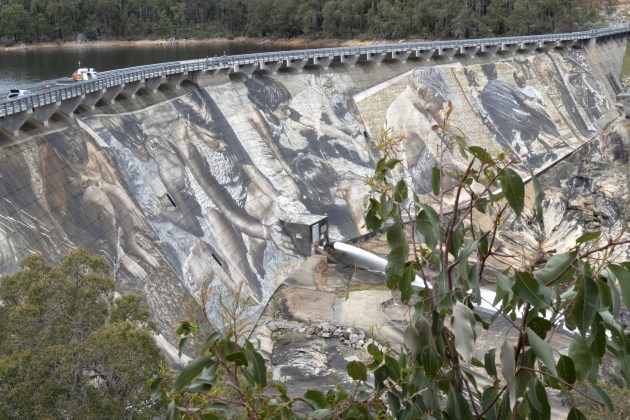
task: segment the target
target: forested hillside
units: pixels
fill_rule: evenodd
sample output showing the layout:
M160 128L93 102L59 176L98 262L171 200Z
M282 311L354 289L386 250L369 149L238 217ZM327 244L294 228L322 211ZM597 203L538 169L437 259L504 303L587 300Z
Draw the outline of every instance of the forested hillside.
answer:
M618 0L177 0L0 0L0 37L5 44L19 42L72 41L81 33L91 40L102 39L139 39L143 38L228 36L277 37L400 39L410 37L439 38L463 38L573 31L601 25L605 14Z

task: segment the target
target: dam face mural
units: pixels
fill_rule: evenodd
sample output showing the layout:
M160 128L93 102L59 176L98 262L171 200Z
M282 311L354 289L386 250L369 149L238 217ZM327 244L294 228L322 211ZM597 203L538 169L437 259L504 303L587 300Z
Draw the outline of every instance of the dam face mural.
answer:
M84 247L109 259L120 291L136 291L145 297L163 333L174 343L173 326L187 315L187 307L205 285L213 288L212 300L242 283L250 298L262 305L303 257L297 253L281 222L288 217L302 212L329 216L329 237L340 241L365 234L363 199L366 192L365 178L372 173L379 156L373 152L366 138L379 136L384 128L405 136L403 153L419 192L430 192L430 171L437 158L456 168L465 164L456 152L437 156L440 139L430 127L442 121L449 100L454 106L450 131L494 152L509 149L518 157L523 174L541 170L594 136L617 114L601 79L592 72L585 51L571 50L464 66L459 64L407 69L385 82L377 78L364 89L356 89L356 71L309 73L271 77L263 76L192 90L141 110L113 113L90 112L69 125L17 144L0 148L0 273L14 272L25 255L37 251L56 261L71 248ZM219 323L217 312L209 316Z

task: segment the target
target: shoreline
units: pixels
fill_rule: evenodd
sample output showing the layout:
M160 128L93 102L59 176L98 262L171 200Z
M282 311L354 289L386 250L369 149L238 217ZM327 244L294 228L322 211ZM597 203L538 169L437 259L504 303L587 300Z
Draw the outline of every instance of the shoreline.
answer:
M193 45L198 44L202 45L231 44L247 44L285 46L289 49L301 49L324 48L351 46L359 46L381 44L394 44L402 41L384 40L369 40L365 41L330 39L307 39L303 38L283 39L237 37L231 39L225 38L183 39L152 39L130 41L120 40L104 40L80 42L54 42L31 44L19 44L7 47L0 47L0 52L28 51L33 50L72 49L115 48L130 48L152 46L175 45ZM412 43L416 40L407 40Z

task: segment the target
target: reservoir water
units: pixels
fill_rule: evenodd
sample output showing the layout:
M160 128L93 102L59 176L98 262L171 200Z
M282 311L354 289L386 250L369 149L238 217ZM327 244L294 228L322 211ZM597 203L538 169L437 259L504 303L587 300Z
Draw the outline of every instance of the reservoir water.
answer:
M255 43L177 43L173 44L165 42L161 45L139 46L123 46L62 48L28 49L0 52L0 94L6 93L10 88L22 87L28 89L28 86L63 77L69 77L79 66L86 67L92 67L98 71L102 71L142 65L181 60L198 59L225 54L229 55L286 50L290 47Z

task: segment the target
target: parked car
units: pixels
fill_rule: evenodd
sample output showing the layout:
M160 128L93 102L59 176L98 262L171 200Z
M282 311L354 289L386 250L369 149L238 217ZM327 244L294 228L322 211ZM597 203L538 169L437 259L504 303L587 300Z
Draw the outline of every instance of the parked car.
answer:
M31 95L31 93L29 90L15 89L10 89L9 93L7 97L8 100L12 100Z

